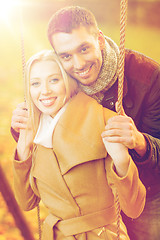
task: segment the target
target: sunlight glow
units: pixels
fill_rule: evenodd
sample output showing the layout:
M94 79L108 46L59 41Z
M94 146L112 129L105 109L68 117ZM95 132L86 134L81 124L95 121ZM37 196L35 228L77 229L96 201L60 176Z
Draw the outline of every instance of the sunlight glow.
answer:
M0 0L0 20L5 21L3 22L7 22L9 19L11 15L12 11L13 11L17 8L16 7L21 5L21 1L19 0Z

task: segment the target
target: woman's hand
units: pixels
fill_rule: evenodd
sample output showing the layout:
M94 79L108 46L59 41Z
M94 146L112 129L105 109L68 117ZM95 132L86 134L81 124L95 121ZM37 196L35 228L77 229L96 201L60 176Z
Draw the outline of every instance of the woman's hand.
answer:
M130 160L130 157L128 152L128 148L134 148L136 143L135 142L135 137L137 130L132 119L125 114L123 108L121 114L113 117L109 119L104 131L102 134L102 139L104 143L106 150L113 160L117 172L120 177L125 176L127 172Z
M130 161L130 156L128 152L128 149L124 144L120 143L113 142L109 142L105 136L106 132L105 130L102 134L102 139L105 146L107 152L111 157L114 163L116 170L117 174L121 177L125 176L127 173Z
M26 129L27 125L28 117L28 111L27 106L25 102L21 102L23 103L18 104L16 108L13 112L11 122L11 126L16 132L20 132L20 129Z
M28 111L27 106L25 102L18 104L17 108L13 111L13 114L11 123L12 129L13 127L15 131L19 132L19 138L17 144L17 152L19 160L23 161L27 159L32 149L33 143L33 131L31 127L31 125L28 120L29 116L28 115Z

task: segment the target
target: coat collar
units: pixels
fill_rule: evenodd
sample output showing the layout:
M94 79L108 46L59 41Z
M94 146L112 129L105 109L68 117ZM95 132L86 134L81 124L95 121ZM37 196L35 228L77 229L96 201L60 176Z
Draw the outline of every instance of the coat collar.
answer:
M97 101L81 92L74 96L71 100L65 112L61 117L55 129L53 136L53 149L58 159L62 174L65 174L68 170L77 165L81 163L98 159L105 158L107 154L104 145L102 141L101 134L104 129L105 125L103 107L97 103Z

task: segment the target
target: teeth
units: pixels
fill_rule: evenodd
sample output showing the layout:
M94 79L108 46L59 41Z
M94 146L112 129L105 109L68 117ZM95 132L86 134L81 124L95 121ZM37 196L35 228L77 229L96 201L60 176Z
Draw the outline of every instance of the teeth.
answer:
M91 68L87 69L87 70L83 72L79 72L78 74L82 76L86 75L89 71L90 69Z
M41 100L41 102L45 103L43 104L48 104L52 102L54 100L52 99L45 99L47 100Z

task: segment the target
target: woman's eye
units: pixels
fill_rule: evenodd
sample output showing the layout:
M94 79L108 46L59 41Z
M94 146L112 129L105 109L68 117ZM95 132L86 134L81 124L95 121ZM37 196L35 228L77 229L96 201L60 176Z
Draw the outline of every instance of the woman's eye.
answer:
M31 86L39 86L41 84L38 82L33 82L32 81Z
M57 78L52 79L50 81L51 83L55 83L59 81L59 79Z

